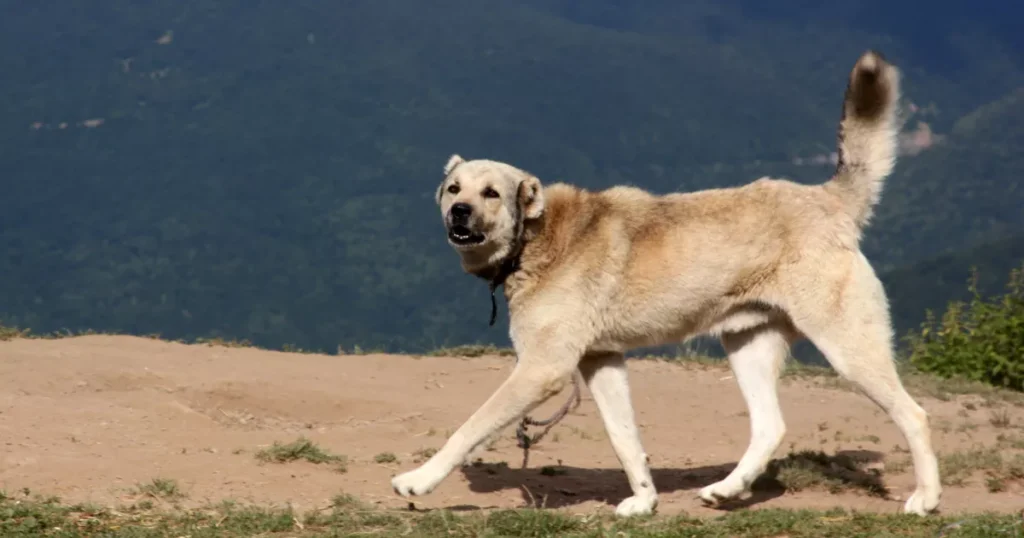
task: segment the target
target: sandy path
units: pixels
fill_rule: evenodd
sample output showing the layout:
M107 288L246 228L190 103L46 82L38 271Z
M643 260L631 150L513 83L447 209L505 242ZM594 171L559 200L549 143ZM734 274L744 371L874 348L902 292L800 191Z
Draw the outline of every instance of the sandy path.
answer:
M412 453L421 448L437 448L510 372L511 359L491 357L469 359L373 355L337 357L182 344L122 336L89 336L57 340L17 340L0 344L0 487L11 493L24 488L74 501L116 504L134 501L131 487L156 477L176 478L188 496L185 505L224 500L292 505L300 510L325 506L332 496L345 492L389 508L407 505L390 491L389 476L414 466ZM728 370L636 360L630 365L635 404L661 496L660 513L716 514L695 500L697 490L730 470L746 446L749 426L740 394ZM523 507L531 496L549 506L581 511L610 508L629 493L626 479L605 436L593 402L585 391L583 404L531 453L529 469L519 469L522 455L508 429L490 450L479 453L485 465L457 470L433 493L416 501L417 507ZM780 391L789 430L780 458L791 447L843 451L870 451L879 461L906 456L893 448L906 446L894 425L863 396L810 381L786 380ZM935 445L941 452L994 443L997 435L1009 431L989 425L989 409L969 410L959 401L920 400L936 422L947 426L935 432ZM901 503L856 493L833 494L808 490L797 493L765 492L754 497L754 507L843 507L888 512L897 511ZM310 463L260 464L252 454L275 441L289 442L302 435L351 460L345 475ZM1020 483L999 494L987 493L982 476L976 476L963 487L947 487L943 500L944 513L972 510L1018 510L1024 503ZM894 498L904 498L912 488L912 475L906 473L884 476ZM1009 408L1018 434L1024 434L1024 409ZM383 451L397 454L399 464L377 464L373 457ZM562 461L566 474L541 475L540 468ZM541 411L558 406L552 400Z

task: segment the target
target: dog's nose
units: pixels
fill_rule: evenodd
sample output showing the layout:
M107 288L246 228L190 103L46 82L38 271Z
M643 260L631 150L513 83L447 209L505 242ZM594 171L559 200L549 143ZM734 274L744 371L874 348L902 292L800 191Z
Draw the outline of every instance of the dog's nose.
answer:
M457 203L451 206L450 211L453 219L463 220L469 217L472 213L472 206L466 203Z

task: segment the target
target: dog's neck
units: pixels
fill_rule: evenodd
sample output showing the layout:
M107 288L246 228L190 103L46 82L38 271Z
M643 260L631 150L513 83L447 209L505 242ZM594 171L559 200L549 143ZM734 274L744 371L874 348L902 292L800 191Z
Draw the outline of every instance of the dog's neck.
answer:
M513 218L514 226L512 235L513 239L504 253L489 263L479 268L475 268L469 271L473 274L488 281L491 295L492 310L490 320L490 326L495 323L497 306L494 296L496 289L505 284L508 278L520 269L520 259L526 240L525 234L526 224L523 217L523 209L517 202Z
M511 253L507 256L502 258L496 263L473 271L472 274L486 281L492 289L496 289L504 284L506 280L520 268L520 258L521 252L513 254Z
M533 277L547 270L557 257L557 252L561 250L552 231L553 226L564 231L558 236L561 241L572 242L576 234L578 216L569 208L580 205L575 200L584 193L577 188L561 184L545 188L546 206L540 218L517 222L515 239L505 253L496 253L487 262L476 265L463 257L463 267L466 272L487 281L491 290L492 308L491 325L495 322L497 304L494 295L498 287L504 287L504 294L509 303L510 310L514 308L514 297L523 290L524 280L520 275L527 274Z
M496 320L497 312L497 306L495 295L497 288L503 286L510 276L517 272L520 268L520 261L525 241L521 231L519 231L507 254L499 258L497 262L469 271L474 275L488 281L491 299L491 312L489 324L493 326Z

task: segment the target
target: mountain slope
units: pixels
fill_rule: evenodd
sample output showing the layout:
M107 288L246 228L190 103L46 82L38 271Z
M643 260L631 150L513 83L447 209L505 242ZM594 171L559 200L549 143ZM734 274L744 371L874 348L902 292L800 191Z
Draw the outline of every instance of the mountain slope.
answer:
M909 330L918 329L928 309L940 318L950 301L968 301L971 297L967 284L972 275L972 269L976 269L978 290L982 296L991 296L1005 293L1010 271L1024 267L1024 233L985 242L959 252L946 254L885 273L882 277L891 305L892 315L897 335L902 337Z
M847 28L842 18L809 33L729 4L651 4L627 25L598 24L530 3L447 0L427 4L399 0L335 5L307 0L281 5L237 0L115 1L60 9L36 2L9 5L0 24L0 68L6 76L0 92L0 228L1 320L43 331L86 328L182 337L217 334L276 347L287 343L324 350L357 345L409 351L476 340L504 342L506 329L485 325L489 307L486 286L461 272L447 244L431 196L450 153L508 160L536 173L544 181L567 180L593 189L628 182L659 192L738 184L769 174L819 183L829 176L829 167L796 165L793 158L832 151L841 93L850 62L869 45L889 49L897 64L915 48L894 36ZM873 262L906 264L1002 228L979 226L944 244L943 218L931 219L922 248L906 246L915 239L914 212L929 206L932 191L962 193L946 187L948 163L926 153L899 164L919 181L894 180L871 234ZM1011 85L1021 74L1009 65L998 80L965 80L906 61L911 97L940 104L941 116L979 106L987 92ZM964 125L963 149L954 166L970 168L974 145L987 146L992 132ZM972 205L1012 203L1005 190L984 189ZM728 37L708 25L729 23ZM604 0L586 8L623 4Z
M1024 86L1002 98L983 106L959 120L945 139L926 152L912 158L903 158L897 170L887 182L875 221L866 236L864 247L870 258L879 261L881 267L892 268L943 253L952 253L983 241L1024 230L1024 96Z

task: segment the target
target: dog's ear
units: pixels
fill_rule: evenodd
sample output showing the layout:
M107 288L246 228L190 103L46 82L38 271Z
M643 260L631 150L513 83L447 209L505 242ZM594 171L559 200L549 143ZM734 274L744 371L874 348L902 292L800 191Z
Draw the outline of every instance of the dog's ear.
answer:
M544 207L544 203L542 186L538 178L532 175L520 182L517 194L517 200L520 206L524 220L537 219L543 214Z
M460 164L465 162L463 158L457 154L453 154L450 158L445 166L444 171L444 175L447 176Z
M440 205L444 187L446 182L442 181L440 185L438 187L435 194L435 200L438 205Z
M446 178L459 165L465 162L463 158L457 154L453 154L449 159L444 168L444 174ZM443 180L438 187L435 194L435 199L437 204L440 205L443 192L443 188L445 184Z

